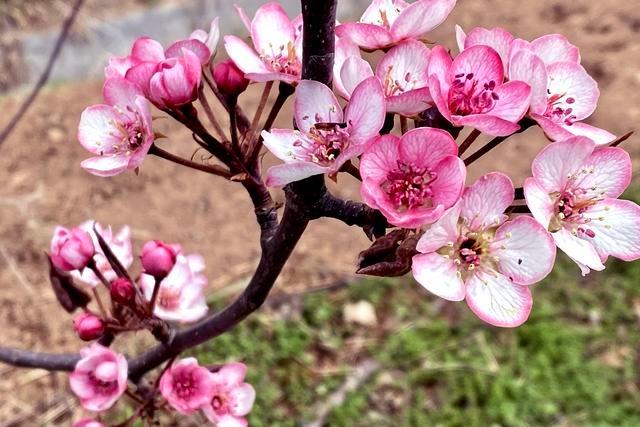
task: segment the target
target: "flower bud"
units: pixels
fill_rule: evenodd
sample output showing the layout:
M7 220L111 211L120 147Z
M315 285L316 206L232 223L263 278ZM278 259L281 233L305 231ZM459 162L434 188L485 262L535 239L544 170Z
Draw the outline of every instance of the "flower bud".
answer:
M162 279L167 276L174 266L176 261L176 257L181 248L175 245L169 245L159 240L153 240L144 244L141 254L140 259L145 272L146 273L156 278Z
M74 325L74 329L81 340L86 341L91 341L99 338L105 333L105 326L103 320L87 311L76 316L73 321Z
M113 301L122 304L127 304L134 300L135 296L135 288L133 284L128 279L124 278L118 278L111 282L110 294Z
M54 265L61 270L66 271L81 270L85 268L91 260L95 253L93 241L89 233L79 228L74 228L70 230L62 227L57 227L54 232L54 235L51 242L51 260Z
M214 80L221 93L227 97L236 97L247 89L249 82L249 80L245 78L244 74L236 65L232 60L227 60L214 66L212 71Z

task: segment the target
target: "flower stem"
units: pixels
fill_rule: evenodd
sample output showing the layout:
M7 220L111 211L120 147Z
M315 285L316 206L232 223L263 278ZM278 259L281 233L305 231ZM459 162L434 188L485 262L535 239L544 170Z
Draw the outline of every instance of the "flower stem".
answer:
M468 166L476 161L492 150L512 135L524 132L527 129L537 123L530 118L524 118L518 123L520 127L517 131L510 135L497 137L493 139L479 149L464 160L465 165Z
M634 131L630 131L625 134L621 136L614 141L609 145L612 147L616 147L629 138L634 134Z
M224 132L216 118L205 94L202 88L199 93L199 99L202 106L210 122L218 136L224 143L228 141Z
M458 154L460 155L464 154L481 134L481 131L477 130L478 129L473 129L473 130L462 143L459 147Z
M227 179L231 178L232 174L226 169L216 165L206 165L188 160L173 154L158 147L157 145L153 144L149 150L149 154L155 155L180 165L211 174L223 177Z
M351 161L347 161L341 168L340 170L341 172L345 172L352 176L356 179L362 182L362 178L360 174L359 170Z
M107 311L103 303L99 294L96 289L97 288L92 288L92 291L100 311L103 318L103 319L107 319L108 318Z
M240 155L241 154L238 136L237 127L237 117L236 110L235 106L237 105L237 98L229 99L230 112L229 110L230 124L230 132L231 136L232 146L236 153Z
M401 132L403 135L408 132L408 121L406 117L402 116L400 116L400 120Z
M250 129L248 131L245 135L244 142L246 144L250 144L253 139L262 115L270 94L274 81L268 81L265 85L256 111L253 118Z

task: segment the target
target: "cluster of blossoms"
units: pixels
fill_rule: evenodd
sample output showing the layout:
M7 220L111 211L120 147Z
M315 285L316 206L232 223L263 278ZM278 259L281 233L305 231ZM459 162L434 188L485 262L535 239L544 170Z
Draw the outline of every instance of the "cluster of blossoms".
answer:
M631 160L613 134L583 122L595 111L599 95L597 84L580 63L579 49L559 34L544 35L532 41L521 40L502 28L455 29L459 52L453 56L444 46L425 44L426 34L446 20L456 0L373 0L358 22L336 23L333 87L303 78L303 24L301 16L290 18L277 1L260 6L252 20L240 7L238 13L251 37L251 43L230 34L223 39L230 60L214 63L220 33L215 19L209 32L199 30L166 48L150 38L137 39L128 56L112 58L105 70L104 104L88 107L82 115L77 139L95 156L82 162L82 168L100 177L138 169L148 153L241 183L247 188L280 187L321 174L336 180L339 173L347 173L359 180L363 203L385 217L387 228L398 228L375 241L371 249L387 243L406 256L389 275L411 271L417 282L434 294L450 301L464 301L481 320L498 327L515 327L526 321L533 306L531 286L546 277L554 265L557 246L579 265L583 273L602 269L608 256L629 260L640 259L640 206L618 198L631 182ZM133 261L129 229L116 233L90 221L75 229L56 229L51 248L51 262L65 300L76 299L84 310L73 323L82 340L105 340L122 331L148 329L160 340L166 340L167 322L194 322L206 315L204 263L200 256L183 254L180 247L153 240L144 245L140 258L144 272L134 280L127 272ZM245 365L235 363L208 370L191 357L170 363L157 383L159 391L173 409L185 415L200 410L218 426L243 426L256 394L244 381ZM127 388L127 359L96 343L85 350L70 383L86 409L97 411L110 407ZM491 171L467 186L467 166L508 137L537 125L550 143L533 159L532 174L519 189L506 174ZM151 111L153 106L186 125L198 143L227 167L195 162L169 154L155 145ZM67 282L72 277L94 288L103 283L111 295L110 312L94 313L87 309L87 297ZM264 91L254 119L249 121L236 101L251 83L264 83ZM295 124L293 129L271 129L281 107L292 93ZM207 86L229 113L229 139L224 133L206 98ZM262 145L284 163L271 167L262 179L258 156ZM262 129L257 127L275 81L279 82L279 95ZM494 139L463 160L462 156L482 133ZM199 120L197 105L203 109L218 135L214 138ZM382 50L375 65L360 53ZM392 134L397 115L401 134ZM455 142L465 128L469 129L462 143Z

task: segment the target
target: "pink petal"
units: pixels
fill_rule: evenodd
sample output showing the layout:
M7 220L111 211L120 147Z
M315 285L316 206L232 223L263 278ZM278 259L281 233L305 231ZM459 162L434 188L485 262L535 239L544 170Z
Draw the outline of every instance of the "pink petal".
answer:
M619 197L631 182L632 176L632 165L629 153L622 149L617 147L605 147L600 149L596 149L580 168L592 171L579 180L579 186L593 193L594 198L599 198L604 197L611 198L615 198Z
M135 105L136 97L142 95L142 92L137 85L129 81L122 77L115 77L106 80L103 89L103 97L106 103L113 106L117 105L122 107Z
M463 161L459 157L452 155L444 158L435 166L434 171L437 175L437 179L432 183L431 187L434 193L433 200L434 204L443 206L446 210L454 205L460 198L463 191L466 174L466 168Z
M499 97L490 113L492 115L511 122L516 123L524 116L528 109L531 102L531 88L527 83L520 81L510 81L497 87L494 92Z
M265 73L270 72L254 50L247 45L243 40L235 36L229 35L224 37L225 48L229 56L242 71L246 73Z
M402 136L400 147L401 158L418 166L425 167L433 167L444 158L451 155L457 156L458 150L457 145L449 133L443 130L433 128L423 127L410 130Z
M490 47L496 51L501 57L504 69L507 69L509 61L509 55L511 44L514 39L513 35L503 28L495 28L490 30L480 27L476 27L466 35L464 47L466 49L473 46L482 45Z
M444 257L434 252L426 254L420 254L413 257L412 264L412 274L417 282L430 292L440 297L450 301L462 301L465 297L465 287L463 282L458 275L457 267L452 259Z
M132 47L131 56L139 61L146 62L159 62L166 59L162 45L157 41L147 37L141 37L135 41Z
M469 307L480 319L492 325L500 327L513 327L520 326L528 319L533 303L531 292L528 287L515 284L502 274L479 271L466 282L466 300Z
M234 5L234 6L239 15L240 18L247 31L251 32L251 20L243 9L239 6L235 4Z
M241 385L244 381L246 375L247 369L246 365L242 363L230 363L223 366L218 372L219 379L223 381L224 386L229 388Z
M530 177L525 180L524 185L524 192L527 205L531 211L535 219L546 229L548 228L551 218L555 213L555 207L550 195L541 188L537 183L535 179Z
M258 9L251 24L251 34L254 45L259 53L270 53L275 50L277 52L282 48L286 54L288 45L295 40L294 28L289 18L280 3L274 1L265 4Z
M379 80L375 77L370 77L358 85L353 92L349 103L345 111L345 120L348 126L350 137L365 141L378 134L384 123L385 117L385 108L383 90Z
M543 131L548 138L553 141L561 141L575 136L569 131L570 127L565 125L560 125L552 121L546 117L535 113L530 113L531 117L536 121L539 126Z
M552 235L558 248L562 250L566 254L573 260L580 265L584 276L588 271L590 269L598 271L604 270L605 266L602 264L600 256L594 246L592 241L585 240L573 235L567 230L564 228L556 232L552 233ZM582 267L583 266L587 267L586 269Z
M418 242L416 248L420 253L426 253L435 252L442 248L453 244L458 241L460 234L460 230L458 226L458 222L460 214L460 204L458 203L445 212L440 219L428 228Z
M450 123L453 119L445 96L449 96L445 93L443 93L443 88L441 85L441 83L436 75L431 75L429 79L429 88L430 94L438 110Z
M429 108L433 101L429 88L426 87L421 89L411 90L396 96L391 96L386 99L386 110L391 113L396 113L408 117L413 116Z
M347 38L366 50L375 50L390 45L393 40L389 31L377 25L362 23L346 23L336 26L336 35L342 38Z
M538 114L544 114L547 107L547 90L548 78L545 65L539 57L529 50L521 50L512 56L509 67L509 78L512 80L518 80L523 81L531 86L531 112Z
M627 261L633 261L640 258L640 207L631 201L608 198L599 202L583 214L592 221L585 226L595 232L595 237L590 240L604 262L609 255Z
M281 187L292 182L301 180L314 175L323 174L327 171L327 168L322 167L314 163L306 162L298 162L279 165L272 167L268 170L267 177L265 182L268 187Z
M458 47L459 52L463 51L465 47L466 38L467 36L465 32L460 25L456 24L455 27L456 42Z
M579 64L572 62L557 62L548 66L547 70L549 78L548 93L552 95L565 95L561 100L565 101L563 107L572 109L571 115L575 116L578 122L589 116L595 111L599 95L598 85L594 79L590 77L584 68ZM566 104L567 98L574 98L573 104Z
M375 74L379 78L381 82L392 82L397 81L405 83L408 75L411 81L415 81L415 89L426 87L428 86L428 77L427 68L429 64L430 51L423 43L415 40L407 40L389 50L380 61L377 66Z
M335 91L346 99L349 99L351 93L355 85L348 92L345 88L342 80L341 71L346 61L353 57L355 61L363 61L368 66L367 62L361 59L359 47L350 40L348 39L340 38L336 40L334 61L333 74L333 80ZM356 76L361 76L359 72Z
M97 154L109 154L113 152L113 146L121 143L121 136L115 124L120 122L120 117L113 107L106 105L94 105L85 109L81 115L78 131L78 140L83 147L92 153Z
M325 85L316 81L306 80L302 80L297 87L294 102L294 110L295 120L298 127L302 132L307 133L317 123L343 123L343 113L341 107L332 91Z
M605 130L585 123L579 122L575 122L571 125L563 128L568 131L574 135L587 137L592 140L598 145L608 145L616 139L615 135Z
M548 232L533 218L526 216L519 216L513 220L507 222L498 228L493 242L491 246L491 255L498 257L498 268L501 273L508 277L514 282L521 285L530 285L541 280L551 272L555 261L556 249L554 240Z
M226 414L219 417L216 422L216 427L248 427L248 422L246 419L228 414Z
M580 63L580 56L579 49L568 41L567 38L559 34L549 34L536 39L531 42L531 48L544 62L547 65L557 62L571 62Z
M514 123L489 114L473 114L465 116L452 116L452 123L457 126L469 126L479 130L482 132L492 136L508 136L514 133L520 129L520 126Z
M502 84L504 79L504 70L500 56L495 50L487 46L477 45L466 49L462 52L454 59L451 67L448 72L448 81L453 81L456 75L462 74L466 75L473 74L473 79L478 81L480 85L487 82L493 81L498 85ZM434 55L436 48L432 50L432 56ZM433 73L430 68L429 73L431 76Z
M307 154L306 147L313 143L307 139L305 135L298 131L287 129L272 129L270 132L264 131L261 134L263 138L263 143L271 153L281 160L287 163L298 162L305 158L305 154Z
M273 72L265 71L267 72L246 73L244 77L253 82L257 82L259 83L271 81L281 81L292 85L296 82L300 80L300 75L294 75L278 72Z
M149 96L149 87L150 81L157 68L157 64L152 62L144 62L135 66L128 70L125 76L126 79L138 87L138 88L145 96Z
M481 177L474 183L465 189L461 201L461 216L467 219L472 230L481 230L499 225L504 221L505 217L504 212L514 201L514 188L511 179L505 174L498 172L492 172Z
M341 86L336 87L336 91L341 94L344 98L348 100L355 89L356 86L369 77L373 76L373 72L369 63L360 57L352 56L345 61L340 71L340 80Z
M374 181L376 185L385 180L388 172L396 168L399 156L398 147L400 138L394 135L383 135L372 141L366 148L360 163L360 171L364 181Z
M181 40L174 43L165 51L166 58L171 58L173 57L178 58L183 56L183 49L189 50L195 54L199 60L201 64L206 64L211 56L211 52L207 46L203 42L193 39L188 39L184 40Z
M538 184L545 192L550 193L563 190L569 176L580 168L591 155L594 150L596 144L584 137L575 137L568 140L547 145L536 157L532 163L532 173Z
M255 399L256 393L254 389L250 384L245 383L234 388L230 394L230 402L232 416L233 415L237 417L242 417L248 414L252 409Z
M418 0L405 8L400 14L391 27L391 32L395 40L401 40L407 38L419 38L439 25L446 19L456 4L456 0Z

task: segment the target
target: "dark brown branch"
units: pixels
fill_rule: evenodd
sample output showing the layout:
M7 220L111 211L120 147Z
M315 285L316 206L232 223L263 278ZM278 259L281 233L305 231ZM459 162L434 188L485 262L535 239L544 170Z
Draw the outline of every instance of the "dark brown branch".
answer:
M464 160L466 166L468 166L476 161L485 155L496 147L511 136L515 134L521 133L537 123L529 118L523 118L519 123L520 129L513 134L507 136L497 137L493 139L479 149Z
M631 137L634 133L634 131L630 131L626 133L618 138L609 145L612 147L616 147Z
M85 0L76 0L69 15L63 25L47 63L45 69L31 92L24 101L20 107L0 134L0 146L2 145L26 113L37 97L49 78L54 65L59 55L80 10Z
M214 175L220 176L229 179L232 175L230 172L222 167L215 165L207 165L191 161L175 155L167 151L162 149L154 144L150 148L148 153L170 161L177 164Z

